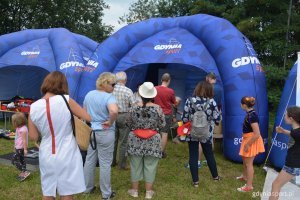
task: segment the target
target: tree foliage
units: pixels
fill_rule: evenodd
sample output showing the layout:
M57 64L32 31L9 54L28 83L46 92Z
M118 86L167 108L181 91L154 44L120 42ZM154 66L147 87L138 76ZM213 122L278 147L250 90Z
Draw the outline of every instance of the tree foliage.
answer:
M1 0L0 5L0 11L3 15L0 15L0 34L4 34L18 31L26 29L63 27L68 29L73 32L85 35L97 41L101 41L107 37L112 31L113 27L102 23L103 10L109 8L107 4L102 0L49 0L45 1L33 0Z
M287 25L289 5L290 1L276 0L138 0L129 7L129 13L124 15L121 21L124 23L131 23L147 19L153 17L172 17L199 14L207 14L212 15L226 19L238 28L251 42L254 47L261 62L266 68L268 84L268 93L270 105L270 109L276 109L287 73L297 59L297 51L300 51L300 1L296 0L292 1L290 20L290 25L288 29ZM284 62L285 52L287 56L287 62L285 67ZM274 82L278 83L274 87ZM136 13L139 13L137 18Z
M232 23L243 33L249 38L255 48L258 55L263 64L282 68L283 64L285 50L286 50L288 59L287 66L292 66L297 57L296 53L300 48L300 1L293 1L292 8L290 25L288 33L288 41L286 38L289 1L275 0L138 0L129 7L129 13L124 15L121 19L121 22L126 23L131 23L147 19L153 17L170 17L190 15L202 13L216 16L227 19Z

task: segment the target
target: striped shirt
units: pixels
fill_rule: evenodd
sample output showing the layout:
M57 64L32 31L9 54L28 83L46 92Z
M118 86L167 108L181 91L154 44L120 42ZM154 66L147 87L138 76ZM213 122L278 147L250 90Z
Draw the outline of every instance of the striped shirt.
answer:
M116 97L118 108L119 113L126 112L128 112L130 108L135 102L133 97L133 93L131 89L119 83L117 83L114 88L113 95Z

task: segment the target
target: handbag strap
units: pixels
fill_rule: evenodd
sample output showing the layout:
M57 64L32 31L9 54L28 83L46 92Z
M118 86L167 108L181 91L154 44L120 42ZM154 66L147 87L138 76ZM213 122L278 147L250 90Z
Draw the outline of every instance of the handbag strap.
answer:
M56 151L55 146L55 138L53 126L51 117L50 112L50 105L49 98L47 98L46 101L46 108L47 118L50 130L51 135L52 147L52 154L55 154Z
M75 126L74 117L69 105L69 104L66 99L64 95L61 95L66 104L69 111L70 111L71 117L71 122L73 131L73 135L76 136L75 133Z

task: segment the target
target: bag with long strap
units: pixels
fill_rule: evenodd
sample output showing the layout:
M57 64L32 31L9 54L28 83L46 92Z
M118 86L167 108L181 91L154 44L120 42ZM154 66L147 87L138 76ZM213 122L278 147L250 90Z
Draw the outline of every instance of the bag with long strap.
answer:
M87 124L75 116L73 114L70 108L69 104L64 96L65 95L61 95L65 102L70 112L71 116L71 121L72 125L73 133L76 139L78 145L81 150L86 151L87 151L90 141L91 143L92 144L91 138L91 134L92 130ZM93 144L92 147L95 146Z

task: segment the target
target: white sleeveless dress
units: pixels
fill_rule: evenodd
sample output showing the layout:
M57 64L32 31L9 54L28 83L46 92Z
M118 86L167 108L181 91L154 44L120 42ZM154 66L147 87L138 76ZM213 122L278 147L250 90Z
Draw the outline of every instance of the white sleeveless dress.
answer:
M33 122L41 134L42 138L39 151L39 160L41 179L42 191L44 196L56 196L56 191L62 196L80 193L86 190L84 178L82 158L72 130L70 113L63 99L60 95L57 95L49 98L50 112L54 132L54 136L51 135L50 128L48 122L46 108L46 99L41 99L33 103L30 110L30 117ZM56 144L54 144L52 140L53 136ZM69 96L65 95L66 99L69 100Z

